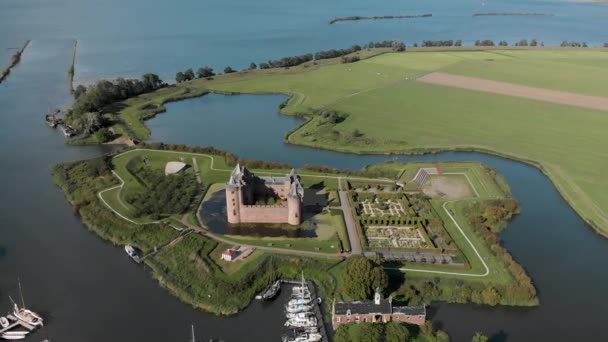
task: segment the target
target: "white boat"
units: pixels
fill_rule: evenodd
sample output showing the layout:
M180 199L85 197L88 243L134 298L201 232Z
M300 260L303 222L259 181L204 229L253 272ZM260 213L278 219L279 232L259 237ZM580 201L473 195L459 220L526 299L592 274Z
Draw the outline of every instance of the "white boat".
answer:
M310 327L315 326L317 325L317 321L315 317L311 317L309 318L301 319L295 318L289 319L285 324L285 326L297 328L300 327Z
M132 259L138 263L141 262L141 259L139 250L129 245L125 245L124 250L125 248L125 251Z
M293 318L304 319L308 317L310 317L314 315L312 312L301 312L297 313L287 313L286 316L289 319Z
M20 307L14 302L9 295L9 299L13 302L14 307L13 310L13 314L17 319L30 325L35 327L39 327L43 326L43 320L41 316L25 307L24 299L20 281L18 281L19 289L21 300L22 306Z
M322 336L320 334L316 333L302 333L304 334L300 334L294 339L289 339L286 341L291 342L317 342L322 340Z
M297 298L289 300L288 305L289 306L303 305L307 305L311 303L312 299L310 298Z
M312 305L290 305L286 307L286 311L289 313L293 313L306 312L312 310Z
M23 307L19 308L17 304L14 305L13 315L18 319L26 323L35 327L43 326L43 319L37 314L30 310Z
M10 324L9 320L5 317L0 317L0 326L3 328L7 328Z
M8 340L18 340L25 339L26 335L30 332L24 331L8 331L10 332L5 332L0 335L1 338Z

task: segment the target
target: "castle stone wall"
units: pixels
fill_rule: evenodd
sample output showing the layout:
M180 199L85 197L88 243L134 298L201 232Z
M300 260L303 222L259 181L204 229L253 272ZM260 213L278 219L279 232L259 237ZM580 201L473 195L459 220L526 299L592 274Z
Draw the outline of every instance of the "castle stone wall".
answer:
M240 223L285 223L287 220L289 208L285 206L267 206L254 205L250 206L240 206Z

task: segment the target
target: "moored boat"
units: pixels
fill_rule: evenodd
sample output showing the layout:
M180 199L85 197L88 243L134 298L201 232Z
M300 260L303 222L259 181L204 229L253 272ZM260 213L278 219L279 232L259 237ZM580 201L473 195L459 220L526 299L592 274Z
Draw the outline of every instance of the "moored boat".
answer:
M14 331L10 332L5 332L1 334L0 333L0 338L7 340L20 340L25 339L25 338L28 333L29 332L23 331Z
M288 305L286 308L287 313L293 313L306 312L312 310L312 305Z
M1 316L3 317L0 317L0 327L5 328L7 328L10 324L9 320L5 317Z
M136 248L132 246L128 245L125 245L124 250L125 248L125 251L132 259L138 263L142 262L141 261L140 251Z
M285 326L296 328L303 327L310 327L315 326L317 325L317 321L315 317L311 317L307 318L301 319L296 318L288 319L288 320L285 324Z
M19 308L17 304L14 304L13 315L18 319L34 327L43 326L43 319L39 315L32 311L23 307Z

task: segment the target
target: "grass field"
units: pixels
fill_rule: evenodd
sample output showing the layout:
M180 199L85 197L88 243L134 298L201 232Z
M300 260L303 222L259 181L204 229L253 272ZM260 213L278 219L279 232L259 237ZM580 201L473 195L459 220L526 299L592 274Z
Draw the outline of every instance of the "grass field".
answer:
M568 106L415 82L415 78L430 72L439 71L596 96L608 96L608 49L530 49L526 50L508 50L421 52L386 54L350 64L335 64L297 71L250 73L212 81L196 80L190 85L218 91L265 93L283 93L292 95L283 113L310 113L322 109L332 109L349 114L347 120L333 126L319 125L319 116L311 116L311 120L289 136L288 141L292 143L356 153L403 153L433 150L473 149L518 159L538 165L552 180L565 198L584 219L604 235L608 235L608 179L601 176L608 165L608 137L604 128L608 126L608 113ZM359 130L363 135L357 137L354 130Z

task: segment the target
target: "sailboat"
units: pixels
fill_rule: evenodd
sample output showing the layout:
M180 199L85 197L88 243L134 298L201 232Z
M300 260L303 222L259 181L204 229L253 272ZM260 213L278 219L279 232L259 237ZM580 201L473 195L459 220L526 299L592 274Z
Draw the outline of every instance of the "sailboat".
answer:
M18 319L30 325L35 327L39 327L43 326L43 320L41 316L34 312L26 308L25 306L22 288L20 281L18 279L18 283L21 300L21 307L19 307L17 303L15 303L9 295L9 298L13 304L14 308L13 309L13 315Z

